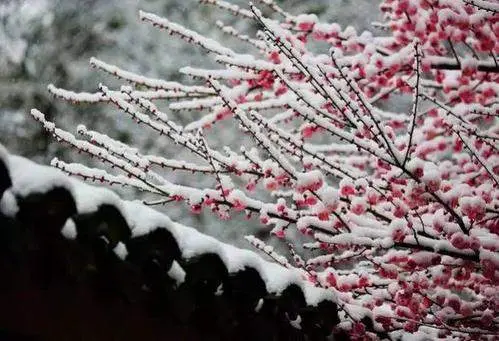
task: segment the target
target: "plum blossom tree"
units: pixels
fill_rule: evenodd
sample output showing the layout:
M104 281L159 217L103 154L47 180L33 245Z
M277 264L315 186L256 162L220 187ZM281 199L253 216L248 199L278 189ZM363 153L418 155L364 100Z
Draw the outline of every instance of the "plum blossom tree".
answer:
M144 153L102 133L78 126L79 138L58 128L34 108L31 113L57 140L103 161L111 168L95 169L54 159L52 165L72 175L109 184L129 186L158 196L157 200L144 202L149 205L162 205L175 201L185 201L194 214L209 209L224 221L237 214L256 215L262 225L270 226L272 234L286 241L289 230L296 229L310 240L302 246L289 242L290 260L253 235L245 238L284 267L299 269L308 280L335 293L344 318L339 326L355 340L394 339L497 340L499 300L499 108L497 100L499 73L499 6L494 1L470 0L384 0L380 7L385 20L373 25L380 35L320 22L315 15L291 15L271 0L259 0L259 5L244 9L221 0L201 0L239 17L257 22L260 29L253 38L221 22L216 23L227 35L245 42L254 49L254 55L241 54L220 43L151 13L140 12L141 20L201 48L223 68L215 69L184 67L179 71L201 81L197 84L182 84L138 75L93 57L90 65L129 83L114 91L101 83L96 93L76 93L50 85L48 90L55 96L76 103L109 103L144 127L192 153L193 161L170 159ZM202 174L213 179L214 186L205 188L168 182L167 170ZM210 147L210 137L228 128L226 122L242 131L241 145ZM170 111L192 110L200 114L190 123L181 127L159 107L166 99ZM413 98L408 109L398 112L388 110L396 99ZM301 247L315 251L306 254Z

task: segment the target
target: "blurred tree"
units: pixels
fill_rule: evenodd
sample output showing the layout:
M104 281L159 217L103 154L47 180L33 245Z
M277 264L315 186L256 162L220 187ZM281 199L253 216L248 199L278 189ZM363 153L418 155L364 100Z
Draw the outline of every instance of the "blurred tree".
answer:
M143 133L137 125L117 114L117 110L106 106L81 104L76 106L51 98L46 88L50 82L61 88L95 92L100 81L112 86L121 84L113 78L90 68L88 59L92 56L149 77L188 82L193 81L178 72L179 67L188 65L210 67L202 51L168 35L160 30L153 30L138 19L138 10L143 9L171 19L217 40L231 39L230 45L239 52L248 52L248 45L227 37L213 24L218 19L252 35L257 29L252 20L243 20L211 6L198 4L198 0L13 0L5 2L0 2L0 140L12 152L32 158L39 162L47 163L55 156L68 159L68 149L56 143L49 143L49 136L26 115L32 107L38 108L61 127L74 132L74 127L82 121L91 129L109 132L112 137L135 146L149 153L189 160L189 152L173 150L155 139L153 135ZM364 30L377 13L378 1L363 1L361 6L354 0L280 0L281 4L294 13L312 12L329 22L337 22L343 25L354 24ZM247 246L239 238L249 226L247 221L242 220L239 227L220 231L219 222L208 215L186 215L184 211L173 208L168 212L172 217L190 225L202 226L206 233L215 234L225 240L239 240L238 245ZM218 141L212 141L213 147L219 148L225 144L232 145L240 135L227 133L218 135ZM197 117L198 112L172 113L180 124L185 124ZM177 183L187 183L193 180L180 173L173 173L170 180ZM73 161L94 165L93 160L89 160L83 155L70 155ZM227 0L242 7L247 7L249 0ZM196 180L205 185L204 178Z
M191 7L198 5L195 0L186 1L180 0L163 1L153 0L13 0L0 3L0 141L13 151L41 161L48 161L55 155L62 155L63 149L56 145L49 145L46 135L32 121L26 121L26 112L32 107L40 108L64 127L71 127L84 116L89 125L110 125L117 137L128 142L149 147L153 145L151 139L133 134L133 125L115 120L116 116L98 107L91 111L50 100L46 87L50 82L64 88L95 90L101 75L96 72L88 72L88 59L95 55L104 60L112 60L117 65L126 66L129 70L150 76L179 80L180 76L177 72L180 60L184 65L194 64L202 58L201 52L171 39L161 32L152 31L137 19L138 10L142 9L163 15L216 38L222 36L213 24L217 15L227 21L227 16L209 6L200 6L194 12ZM295 0L280 0L283 5L297 13L312 12L328 20L346 24L356 21L357 27L367 28L377 2L361 6L359 15L359 5L350 0L335 0L333 6L326 0L303 1ZM239 21L230 15L228 23L247 31L248 21ZM232 2L241 6L247 5L247 0L233 0Z

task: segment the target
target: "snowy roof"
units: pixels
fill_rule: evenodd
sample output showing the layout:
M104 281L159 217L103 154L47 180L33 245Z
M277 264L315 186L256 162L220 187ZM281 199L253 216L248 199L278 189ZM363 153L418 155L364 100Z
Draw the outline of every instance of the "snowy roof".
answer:
M300 273L264 260L256 253L223 243L194 229L175 222L163 214L136 201L122 201L117 194L106 188L92 186L67 176L57 169L39 165L24 158L8 154L4 149L0 147L0 218L21 223L27 230L32 229L45 238L60 238L66 241L70 247L90 249L93 255L93 267L101 267L98 255L112 261L115 266L136 269L142 273L140 289L151 293L160 280L160 286L171 286L173 294L192 291L230 302L244 302L253 313L271 314L296 332L305 333L325 329L324 335L328 335L338 321L335 298L332 292L314 286L302 278Z

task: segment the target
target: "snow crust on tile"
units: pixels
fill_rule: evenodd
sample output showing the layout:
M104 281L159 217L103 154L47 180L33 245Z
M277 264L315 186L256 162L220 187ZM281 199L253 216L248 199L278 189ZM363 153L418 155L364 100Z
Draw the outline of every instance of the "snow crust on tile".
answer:
M0 199L0 212L5 216L13 218L17 213L19 209L17 203L16 199L11 190L10 191L9 189L4 192L2 197Z
M165 215L149 207L145 206L139 201L122 201L117 194L108 189L92 186L68 177L58 169L39 165L22 157L14 156L9 156L10 169L12 176L14 194L25 197L31 193L41 193L46 192L56 187L62 187L68 189L75 199L78 213L87 213L96 211L100 205L105 204L113 205L120 211L130 227L133 237L145 235L157 228L165 228L172 233L178 244L183 258L188 259L207 253L215 253L221 258L230 273L242 270L246 267L251 267L257 270L266 284L267 291L278 295L291 284L295 284L301 287L308 304L315 305L324 300L337 301L334 292L316 287L304 280L301 273L296 269L287 269L276 263L266 261L253 251L237 248L231 245L223 243L212 237L203 234L192 228L173 221ZM76 237L73 220L68 219L61 233L69 239ZM176 281L182 281L182 269L178 266L172 266L171 273ZM120 258L126 259L127 253L125 244L116 246L115 252ZM2 205L7 207L8 203L2 201Z
M45 193L56 187L61 187L67 189L72 195L74 199L79 213L89 213L94 212L103 204L109 204L114 206L123 213L122 208L122 202L117 194L110 190L105 188L92 186L75 179L67 177L63 172L55 168L39 165L27 159L18 156L10 155L8 159L14 194L18 196L24 197L32 193Z
M75 179L71 179L72 193L76 203L78 213L87 213L94 212L103 204L109 204L114 206L121 212L124 217L126 217L122 207L122 202L119 196L111 190L101 187L92 186Z
M76 239L77 235L76 225L75 224L73 220L74 219L68 218L61 231L61 233L65 238L73 240Z
M125 260L128 254L128 251L125 244L121 242L118 242L113 251L121 260Z
M179 264L177 261L173 261L172 265L170 269L167 274L171 278L175 280L177 284L178 285L182 284L185 280L186 274L184 270Z
M56 187L62 187L72 191L72 187L70 179L65 176L62 172L54 168L39 165L22 157L10 155L8 159L11 179L13 184L13 193L18 196L25 197L33 193L44 193Z
M4 146L0 143L0 161L3 161L7 168L9 168L8 161L8 155L9 155L7 151Z
M265 261L253 251L237 248L231 245L223 243L212 237L203 234L192 228L173 221L168 217L149 207L142 205L140 201L124 201L123 205L129 221L133 237L144 235L157 228L165 228L170 231L176 240L182 253L182 258L189 259L207 253L213 253L218 255L227 267L230 274L242 270L246 267L251 267L258 271L266 286L268 292L279 294L291 284L296 284L302 288L307 304L316 305L324 299L335 301L335 296L333 292L316 287L303 280L299 271L292 269L287 269L278 264Z

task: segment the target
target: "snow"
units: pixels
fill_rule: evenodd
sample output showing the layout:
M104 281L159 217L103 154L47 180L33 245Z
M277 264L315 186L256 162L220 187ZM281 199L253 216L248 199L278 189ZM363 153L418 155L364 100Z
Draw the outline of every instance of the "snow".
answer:
M72 193L75 200L78 212L83 213L87 213L94 212L103 204L109 204L115 206L118 210L122 211L122 205L118 195L111 191L105 188L92 186L84 183L77 180L72 180L73 188Z
M13 193L18 196L25 197L32 193L44 193L56 187L62 187L71 191L72 187L71 180L64 176L62 172L56 169L42 166L21 157L11 155L9 158L9 167L11 170L10 174L13 185Z
M113 250L113 251L121 260L125 260L128 254L128 252L125 244L119 241Z
M115 193L107 189L91 186L74 179L66 177L62 172L56 169L39 165L21 157L9 155L8 159L13 175L13 192L24 197L32 193L43 193L55 187L62 187L68 189L73 195L79 213L94 212L104 203L113 205L122 213L131 228L133 237L146 234L157 228L166 228L173 234L182 252L182 256L187 259L210 252L216 253L226 265L229 272L233 273L248 267L253 267L259 272L266 285L269 292L279 294L292 283L298 284L304 290L304 294L308 303L314 305L325 299L334 300L333 293L316 287L303 280L301 272L296 269L287 269L278 264L265 261L253 251L239 249L231 245L222 243L214 238L202 234L194 229L175 222L166 216L150 208L143 205L138 201L121 201ZM76 239L76 229L72 219L68 219L60 233L69 239ZM170 271L172 277L180 283L185 275L177 263ZM126 246L119 241L114 251L119 258L126 259L127 253ZM9 194L2 201L2 212L8 210L3 207L15 206L8 203Z
M177 284L178 285L182 284L185 280L186 274L184 270L182 268L177 261L173 261L172 265L170 269L167 274L171 278L175 280Z
M147 77L121 69L116 66L105 62L94 57L90 58L90 65L100 69L119 78L122 78L132 82L156 89L170 90L181 91L187 93L193 92L206 93L213 93L211 89L205 87L195 86L190 87L176 82L165 81L161 79L156 79ZM68 92L66 96L70 95L72 93ZM114 92L115 96L116 92Z
M92 103L104 101L105 97L100 93L96 93L82 92L78 93L71 91L55 87L52 83L47 86L47 90L53 95L66 100L76 101L83 102Z
M188 259L207 253L214 253L218 255L227 267L230 274L242 270L246 267L253 267L258 271L265 282L268 292L279 294L292 283L301 285L308 303L314 306L324 299L332 300L334 295L324 289L316 288L311 284L303 280L299 271L284 268L280 265L265 261L253 251L241 249L221 242L212 237L202 234L193 228L174 222L166 216L136 201L132 202L124 201L123 205L132 229L132 237L146 234L156 228L167 228L173 235L181 250L183 258Z
M204 3L208 3L213 4L222 9L228 10L236 15L237 15L248 18L252 18L253 16L252 12L237 5L233 4L232 3L220 0L203 0Z
M494 263L496 267L499 267L499 252L494 252L481 248L479 254L480 259L483 260L488 260Z
M13 218L17 213L19 209L17 203L16 199L14 195L11 190L6 190L3 194L3 195L0 199L0 212L5 216Z
M215 292L215 296L220 296L222 295L224 291L223 290L223 283L221 283L217 288Z
M16 170L11 172L11 176L13 184L13 193L18 196L25 197L32 193L45 193L57 187L61 187L67 189L72 195L75 200L78 212L83 213L95 212L102 204L110 204L120 209L121 207L121 202L117 194L105 188L91 186L75 179L66 177L63 172L57 169L40 165L21 157L10 155L9 160L11 169Z
M73 240L76 239L77 235L76 225L75 224L73 220L74 219L68 218L63 227L61 231L61 233L65 238Z
M179 70L179 72L195 77L204 78L209 79L209 78L225 80L246 80L258 78L258 75L248 72L241 72L240 70L236 69L209 70L197 68L189 67L184 67Z
M165 18L160 17L152 13L145 12L143 11L139 11L139 16L141 20L147 21L155 25L157 25L170 31L180 35L182 37L193 41L209 51L219 54L229 56L234 55L234 52L230 49L223 46L213 39L207 38L201 35L178 24L172 22Z
M322 173L318 170L314 170L309 172L303 173L297 173L297 189L302 192L308 189L315 191L319 190L323 183L323 177Z
M257 304L254 309L254 311L258 313L260 311L264 304L264 302L263 298L260 298Z
M297 329L301 330L301 325L302 319L300 315L299 315L295 318L297 319L291 320L289 321L291 326Z
M374 317L378 316L382 316L386 317L393 316L393 312L392 311L388 305L380 305L382 306L375 307L372 312Z
M8 153L5 147L0 143L0 161L4 163L8 169L9 166L8 163Z

